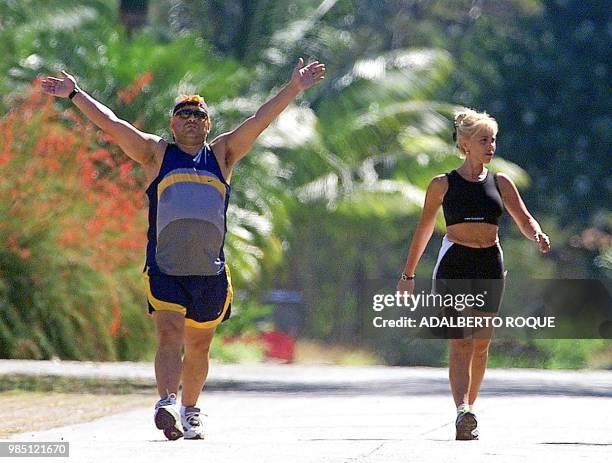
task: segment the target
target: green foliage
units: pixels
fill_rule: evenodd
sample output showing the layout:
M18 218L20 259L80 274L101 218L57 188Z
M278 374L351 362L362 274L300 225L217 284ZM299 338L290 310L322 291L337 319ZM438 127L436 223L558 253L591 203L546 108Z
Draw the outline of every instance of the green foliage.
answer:
M259 303L246 297L242 297L237 301L232 304L231 322L226 322L220 325L217 332L230 338L245 335L254 334L258 332L258 324L263 322L269 319L273 311L271 306Z
M44 393L73 393L126 395L139 393L144 394L154 393L155 389L150 380L134 379L109 379L101 377L84 378L67 376L19 375L12 374L10 375L0 375L0 393L10 392L12 394L23 394L27 392Z
M259 362L264 359L264 348L260 343L254 342L246 342L242 340L232 341L223 336L216 336L213 341L211 348L211 358L226 363L238 363L244 362L248 363Z
M383 358L386 364L396 366L427 366L438 367L445 366L447 362L446 354L448 341L444 340L430 339L418 339L407 337L388 336L378 340L375 345L375 349Z
M542 7L508 22L491 15L484 16L449 44L463 64L455 76L452 98L464 104L487 108L501 120L500 149L506 157L520 163L536 180L526 195L528 203L539 211L554 214L565 224L587 220L609 208L610 192L609 173L612 169L609 152L612 121L609 116L612 103L609 81L610 43L609 27L611 16L609 5L598 0L574 0L562 1L549 0L540 2Z
M272 306L260 304L254 300L246 297L238 297L232 304L232 314L230 320L220 325L211 347L211 358L228 363L263 361L265 352L265 345L258 335L264 323L269 320L273 310Z
M131 263L137 248L139 254L141 243L132 241L134 232L141 223L134 217L133 180L125 163L115 164L110 152L100 149L87 151L95 143L90 125L82 124L73 114L65 113L83 130L72 133L61 125L49 99L35 91L9 114L0 120L0 191L0 211L4 219L0 222L0 240L3 244L0 256L0 357L45 359L56 357L75 359L130 360L140 358L149 350L153 341L150 328L142 316L141 275L125 262ZM118 169L109 176L102 174L101 164Z
M116 0L54 0L44 1L0 1L0 109L16 108L35 77L64 69L74 74L83 88L140 129L168 137L168 111L179 93L201 93L212 106L213 138L251 115L288 77L299 56L327 63L327 80L298 98L262 136L258 144L234 171L226 250L236 288L246 288L253 298L270 288L284 287L304 294L305 335L355 344L360 340L359 312L368 306L360 289L368 278L396 278L405 258L411 230L415 227L428 183L433 176L459 166L452 143L450 117L458 104L486 109L500 120L499 154L490 168L510 174L526 196L528 206L552 237L555 254L545 259L520 235L507 217L500 231L511 273L534 276L599 276L610 270L609 170L610 96L607 80L609 11L598 1L508 0L475 3L471 0L402 1L378 0L207 1L165 0L150 2L150 26L131 36L119 25ZM150 356L152 340L149 321L142 315L144 301L134 244L143 234L133 229L128 243L118 240L120 222L109 209L96 209L81 198L83 191L67 184L64 177L38 171L43 190L19 198L24 211L37 211L25 220L15 214L11 191L29 191L12 173L28 171L41 123L33 116L26 132L15 142L3 134L1 142L17 154L0 185L0 213L9 218L0 228L0 310L0 356L91 358L140 358ZM115 252L57 243L64 232L94 222L95 216L110 217L104 240ZM377 346L390 364L439 363L444 350L404 341L398 345ZM220 330L235 337L268 309L237 299L235 319ZM110 150L113 167L94 165L102 177L122 190L143 186L141 171L135 170L136 185L127 185L118 173L122 154ZM50 132L65 138L75 121L71 112L60 111ZM109 147L110 140L88 136L85 150L90 156ZM419 267L419 275L430 274L437 250L432 242ZM234 358L239 347L218 346L221 358ZM109 336L109 322L117 317L118 296L122 324ZM107 184L86 191L112 198ZM570 364L580 365L589 353L580 349ZM145 217L139 199L127 213ZM559 357L540 346L535 358ZM95 258L110 263L104 268L94 267ZM37 201L55 205L43 211ZM121 289L112 301L109 288ZM62 100L56 107L66 109L70 103ZM117 256L126 244L125 260ZM86 129L77 121L75 133Z
M600 340L539 339L528 342L506 342L493 341L490 351L489 360L489 366L504 368L540 368L563 369L582 369L592 367L591 360L594 353L605 348L609 348L612 344L609 340Z
M358 59L343 76L337 76L337 91L318 103L316 110L319 120L313 126L309 142L300 147L283 147L292 154L286 161L287 170L296 173L287 179L296 188L289 211L292 227L289 233L287 258L276 273L275 281L303 291L307 313L306 332L309 336L351 343L360 338L359 319L370 303L360 291L367 279L385 277L395 279L406 255L408 229L413 228L424 199L424 190L433 176L457 166L460 162L445 139L449 138L449 119L455 107L447 103L429 100L430 96L447 81L453 69L452 61L446 52L439 50L395 50L372 59ZM526 175L521 169L505 161L519 181L525 183ZM426 255L422 269L427 267L431 257Z

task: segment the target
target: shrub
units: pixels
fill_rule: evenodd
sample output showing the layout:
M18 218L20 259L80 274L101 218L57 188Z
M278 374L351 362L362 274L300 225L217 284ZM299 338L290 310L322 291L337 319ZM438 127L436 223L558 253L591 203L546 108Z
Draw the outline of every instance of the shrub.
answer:
M50 98L42 95L35 84L29 96L0 120L0 300L0 356L14 358L60 358L109 360L140 358L152 345L151 325L143 314L142 280L133 263L142 259L145 236L142 190L132 173L133 163L121 154L106 148L94 127L71 109L61 112L54 107Z

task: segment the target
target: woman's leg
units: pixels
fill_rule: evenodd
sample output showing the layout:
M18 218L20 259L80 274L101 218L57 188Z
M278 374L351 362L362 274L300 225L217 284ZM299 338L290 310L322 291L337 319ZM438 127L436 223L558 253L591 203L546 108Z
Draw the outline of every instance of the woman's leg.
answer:
M472 339L473 342L471 358L471 374L469 388L469 400L466 402L471 406L473 405L478 395L486 369L488 358L488 351L490 343L490 339Z
M504 290L503 267L503 263L501 259L501 254L497 254L485 261L490 265L488 279L481 279L473 281L473 294L486 294L485 302L488 312L481 312L477 310L472 311L473 316L477 317L488 323L483 323L484 327L474 330L473 335L473 345L470 388L469 397L469 405L473 405L478 395L487 366L489 347L494 330L492 320L497 315L500 308Z
M475 415L471 412L467 406L469 401L472 378L472 356L474 349L473 339L451 339L449 347L449 377L451 386L451 390L457 407L457 417L455 421L456 434L455 440L471 440L478 439L477 423Z
M452 394L456 406L469 403L470 391L470 386L472 379L471 369L473 350L473 339L449 339L449 380Z

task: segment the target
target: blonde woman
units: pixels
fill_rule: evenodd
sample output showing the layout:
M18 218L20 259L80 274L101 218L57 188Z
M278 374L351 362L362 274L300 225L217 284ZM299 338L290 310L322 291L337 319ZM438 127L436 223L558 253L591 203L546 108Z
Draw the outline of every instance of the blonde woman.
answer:
M465 108L455 115L453 136L464 162L459 168L448 173L434 177L428 187L421 218L416 228L404 270L397 286L399 291L412 293L417 265L433 233L436 215L442 205L446 224L446 231L433 274L436 292L457 293L457 288L466 289L472 294L487 294L484 305L469 312L474 316L491 316L498 312L501 303L505 270L498 234L498 221L505 207L512 217L523 235L537 244L541 252L548 252L550 248L549 238L527 209L510 177L502 173L493 174L486 167L495 154L498 124L490 115ZM472 407L478 394L487 364L491 330L486 331L485 335L465 339L463 334L451 330L448 337L457 339L449 339L449 377L451 390L457 409L456 440L478 440L477 420ZM450 289L449 284L454 281L461 284Z

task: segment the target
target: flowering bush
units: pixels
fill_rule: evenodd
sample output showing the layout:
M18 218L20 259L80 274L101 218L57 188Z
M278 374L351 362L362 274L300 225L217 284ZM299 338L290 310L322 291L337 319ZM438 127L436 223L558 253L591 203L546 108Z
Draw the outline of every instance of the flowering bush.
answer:
M55 108L51 98L41 94L35 82L29 96L0 120L0 356L14 358L46 358L53 357L107 360L140 358L152 345L151 327L143 313L142 281L135 263L142 259L145 237L142 187L132 172L134 165L125 155L113 149L92 125L71 109L60 111ZM131 96L135 89L125 90Z

